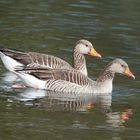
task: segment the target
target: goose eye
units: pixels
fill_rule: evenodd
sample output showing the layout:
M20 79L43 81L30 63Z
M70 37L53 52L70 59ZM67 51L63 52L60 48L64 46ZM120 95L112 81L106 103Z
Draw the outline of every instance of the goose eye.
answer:
M124 65L120 65L124 68L126 67Z
M87 43L85 46L88 47Z

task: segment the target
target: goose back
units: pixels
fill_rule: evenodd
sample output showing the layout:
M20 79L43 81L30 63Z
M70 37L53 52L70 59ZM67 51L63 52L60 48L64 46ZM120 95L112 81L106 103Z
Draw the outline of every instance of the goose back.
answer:
M67 69L73 69L71 65L65 61L57 57L51 56L53 55L42 54L35 52L28 52L28 53L20 51L8 49L6 48L2 48L4 49L0 49L1 52L5 55L9 57L14 59L15 60L19 63L20 63L24 66L26 67L43 68L45 67L50 68Z
M21 74L23 73L23 75L28 74L26 75L31 75L42 81L46 81L46 83L44 89L53 90L53 91L66 92L75 92L79 93L83 92L83 93L87 92L91 92L91 85L93 85L93 81L86 76L75 70L67 70L49 69L25 69L27 70L17 71L17 72ZM25 77L21 77L27 79L26 76Z

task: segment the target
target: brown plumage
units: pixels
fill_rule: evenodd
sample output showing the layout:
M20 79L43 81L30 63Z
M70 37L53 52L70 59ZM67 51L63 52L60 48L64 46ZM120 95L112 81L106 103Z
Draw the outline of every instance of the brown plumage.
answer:
M75 70L68 70L52 69L26 69L24 70L17 70L17 72L27 73L28 74L32 75L41 80L61 80L77 84L83 86L85 86L89 84L90 82L90 78L89 80L86 76Z
M130 77L135 78L135 77L131 72L126 62L121 59L116 59L109 63L105 68L99 77L96 81L94 81L81 73L75 70L57 69L28 69L17 71L16 72L17 75L25 82L27 86L38 88L51 90L59 92L69 92L88 93L111 93L113 88L113 87L112 83L114 78L115 73L118 73L126 75Z
M34 52L24 52L10 49L4 48L0 48L0 56L5 66L8 70L13 71L17 69L21 69L24 67L44 68L59 69L75 69L84 74L85 75L87 75L86 61L84 55L84 54L88 54L97 57L101 57L101 55L97 53L93 47L93 45L88 41L83 39L77 42L73 53L74 59L74 63L73 67L68 63L62 59L54 56L52 55L45 54Z

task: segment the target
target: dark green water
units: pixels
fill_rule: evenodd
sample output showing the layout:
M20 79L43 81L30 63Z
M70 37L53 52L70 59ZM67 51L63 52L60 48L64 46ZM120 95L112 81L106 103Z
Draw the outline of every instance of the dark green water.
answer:
M140 67L140 0L120 0L116 1L108 0L109 1L101 0L78 0L73 1L71 0L64 1L56 0L37 0L26 0L22 1L6 0L0 0L0 43L8 47L29 51L35 51L47 53L55 55L64 59L71 63L72 57L72 50L76 41L82 38L87 39L93 43L96 50L102 54L103 58L101 61L87 56L87 64L89 75L92 79L95 79L106 64L113 59L117 57L122 58L129 64L130 68L134 73L137 78L134 80L117 74L114 81L114 88L111 100L111 96L101 97L88 97L88 96L76 98L71 95L67 97L53 93L47 93L43 91L38 91L31 89L12 89L11 86L13 77L8 74L0 60L0 139L4 140L11 139L15 140L17 139L21 140L25 139L36 140L41 139L55 140L59 139L80 140L132 140L140 140L140 72L139 74ZM87 106L92 103L92 106Z

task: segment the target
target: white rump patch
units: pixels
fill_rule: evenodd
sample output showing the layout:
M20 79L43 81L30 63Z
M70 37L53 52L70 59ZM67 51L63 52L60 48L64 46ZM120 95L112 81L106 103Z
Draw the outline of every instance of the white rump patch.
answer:
M1 52L0 51L0 56L4 65L6 68L7 69L10 71L13 71L17 69L21 69L24 65L20 63L12 58L8 56L7 56Z

